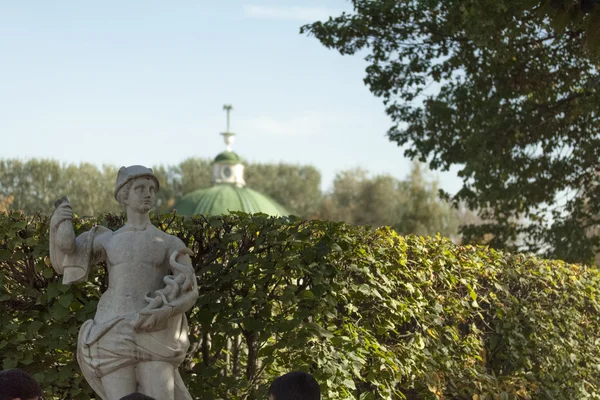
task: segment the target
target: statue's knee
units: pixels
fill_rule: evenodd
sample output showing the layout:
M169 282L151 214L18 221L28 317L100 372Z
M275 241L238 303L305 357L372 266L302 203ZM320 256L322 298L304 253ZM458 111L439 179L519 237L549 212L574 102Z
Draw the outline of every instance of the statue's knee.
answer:
M159 361L140 362L136 369L138 378L139 386L141 392L155 398L160 399L170 400L174 399L175 381L175 369L171 363Z
M102 384L106 394L110 400L114 399L117 400L137 390L137 383L135 367L124 367L107 375L102 378Z

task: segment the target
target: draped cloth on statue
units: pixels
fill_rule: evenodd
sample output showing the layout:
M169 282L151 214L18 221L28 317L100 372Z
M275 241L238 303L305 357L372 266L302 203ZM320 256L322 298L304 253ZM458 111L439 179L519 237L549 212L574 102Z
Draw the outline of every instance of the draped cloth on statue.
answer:
M103 398L106 398L101 378L123 367L134 365L140 362L149 361L161 361L171 363L175 369L175 400L193 400L185 386L177 368L184 360L189 344L187 334L188 326L185 314L168 320L167 328L154 332L136 332L133 327L133 320L135 316L120 317L99 325L92 320L85 321L79 333L77 352L77 359L85 378L95 392Z

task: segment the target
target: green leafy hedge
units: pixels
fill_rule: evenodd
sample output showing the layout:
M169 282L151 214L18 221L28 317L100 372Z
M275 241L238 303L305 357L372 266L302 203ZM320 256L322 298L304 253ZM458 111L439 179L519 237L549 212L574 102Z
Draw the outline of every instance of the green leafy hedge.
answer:
M596 269L520 255L510 255L479 247L460 247L443 238L402 237L387 229L376 230L337 223L237 214L228 216L184 220L170 215L153 217L155 225L178 236L197 254L194 258L201 296L189 315L192 346L182 371L193 395L198 398L263 399L270 380L283 372L300 369L312 372L321 384L324 398L397 399L600 399L600 275ZM19 367L29 371L41 382L49 398L87 399L94 396L80 374L74 356L77 332L82 322L92 317L100 294L107 282L104 267L98 267L88 283L64 287L48 263L48 217L0 213L0 360L3 368ZM122 216L107 215L97 220L75 221L80 233L97 223L114 229L123 223Z

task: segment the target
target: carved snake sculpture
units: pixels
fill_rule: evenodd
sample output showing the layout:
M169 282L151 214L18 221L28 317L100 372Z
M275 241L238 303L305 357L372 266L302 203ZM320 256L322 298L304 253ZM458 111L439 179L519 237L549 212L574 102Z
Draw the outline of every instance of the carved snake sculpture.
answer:
M193 255L193 251L188 248L183 248L172 253L169 259L169 263L172 269L177 274L164 276L163 281L166 285L164 288L157 290L153 293L148 293L144 298L149 304L140 311L134 325L135 330L154 330L161 327L171 316L177 312L184 312L187 304L188 297L195 297L196 293L190 290L194 286L195 274L192 266L179 263L176 258L181 254ZM156 321L148 325L148 319L152 314L156 315Z

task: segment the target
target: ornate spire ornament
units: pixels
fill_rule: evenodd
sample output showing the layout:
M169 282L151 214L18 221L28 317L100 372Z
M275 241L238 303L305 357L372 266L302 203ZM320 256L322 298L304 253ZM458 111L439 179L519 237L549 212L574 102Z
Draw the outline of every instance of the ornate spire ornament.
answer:
M230 113L233 109L233 106L229 104L225 104L222 109L226 111L226 131L220 134L223 135L226 146L226 151L231 152L232 150L232 145L234 141L235 137L234 133L230 132Z
M222 133L227 149L216 156L213 163L213 185L208 188L199 189L187 194L177 201L174 206L179 215L187 216L202 215L216 215L227 214L232 211L243 211L249 213L261 212L270 215L286 215L290 214L284 207L269 197L263 194L245 186L244 173L244 163L242 158L231 149L235 134L230 131L230 115L233 108L231 104L224 104L223 109L226 113L226 131Z

